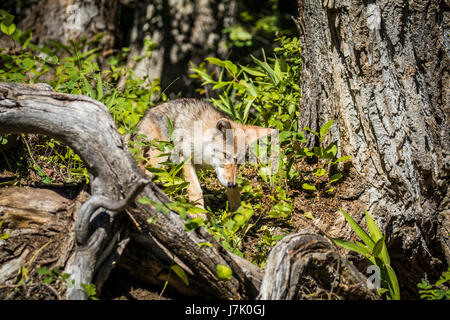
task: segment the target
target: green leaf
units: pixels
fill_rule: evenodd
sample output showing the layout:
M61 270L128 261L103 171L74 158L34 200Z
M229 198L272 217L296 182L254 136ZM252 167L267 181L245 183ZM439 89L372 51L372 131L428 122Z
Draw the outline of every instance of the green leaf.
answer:
M35 64L35 63L32 59L28 58L24 58L26 59L23 59L21 63L22 63L22 65L25 70L26 71L32 68Z
M370 215L367 210L365 210L366 222L373 241L377 241L383 238L382 232L381 231L376 224ZM386 245L383 245L383 247L381 251L381 259L383 260L384 264L390 264L390 258L387 249Z
M338 149L337 145L333 143L332 142L324 151L324 155L323 157L328 159L332 159L337 155Z
M333 242L334 242L338 245L347 249L361 254L367 257L371 255L371 251L366 247L360 243L356 242L355 243L342 240L338 238L332 238Z
M197 218L190 219L185 222L184 225L186 231L192 231L204 225L204 222L202 218L201 217L197 217Z
M280 59L276 59L275 62L274 67L274 71L278 78L281 79L283 78L283 74L280 67L279 60Z
M240 214L236 214L233 218L236 222L237 224L237 226L241 226L245 224L246 222L246 220L244 216Z
M1 31L8 35L12 35L14 32L16 28L15 24L11 23L10 25L5 25L2 21L1 26Z
M422 280L422 282L417 284L417 287L423 289L431 289L432 287L432 285L428 283L424 280ZM421 291L420 289L419 293Z
M81 285L84 290L89 298L90 299L95 300L99 300L95 297L96 293L96 288L95 284L86 284L82 283Z
M228 266L219 264L216 266L218 278L223 281L226 281L231 279L232 275L232 271Z
M101 77L99 73L96 74L97 82L97 95L96 99L99 100L101 100L102 99L104 94L103 91L103 83Z
M342 178L343 174L342 176L342 173L338 173L333 175L330 177L329 183L332 183L337 181Z
M384 237L383 237L377 241L372 251L372 252L374 256L378 256L381 252L382 249L384 245Z
M258 71L255 69L248 67L241 66L241 69L245 72L256 77L266 77L267 75L265 73Z
M344 162L352 158L352 156L342 156L344 157L340 157L333 162L334 163Z
M303 149L303 152L306 156L311 157L309 156L314 156L314 152L312 152L307 148L306 147Z
M317 188L313 185L306 183L305 182L302 186L303 189L306 190L310 190L317 191Z
M308 219L314 220L315 219L311 212L309 211L308 211L304 213L305 217L310 218Z
M328 131L333 123L333 119L331 119L320 128L320 137L322 138L326 136L328 132Z
M361 227L346 211L341 208L341 212L342 212L345 218L355 232L363 241L369 248L371 250L372 250L375 244L375 243L372 239Z
M319 137L319 133L315 131L314 131L308 127L304 127L303 130L305 130L314 134L315 136Z
M320 159L320 158L324 158L325 157L324 150L322 147L313 147L313 151L315 156Z
M252 105L256 98L256 97L257 96L253 97L247 102L242 119L244 124L245 123L246 123L250 109Z
M47 175L37 163L34 163L34 168L38 173L38 174L41 178L42 179L42 183L46 184L50 184L52 183L52 179Z
M209 57L204 60L206 60L210 63L216 65L220 67L225 67L225 62L223 60L213 57Z
M14 19L14 15L10 14L4 10L2 9L0 9L0 19L1 23L7 26L11 25L12 24Z
M317 168L313 173L315 175L319 177L325 175L327 174L325 173L327 173L325 169L321 168ZM331 181L330 182L331 184Z
M380 229L378 227L366 209L365 211L367 226L369 230L371 236L374 241L377 241L383 237L383 236Z
M144 204L150 204L151 202L151 201L148 197L144 197L137 200L139 203L146 205Z
M44 283L46 284L50 284L53 280L53 278L51 277L45 277L43 280Z
M146 170L153 173L158 174L158 173L162 173L166 172L165 170L161 168L151 167L147 167Z
M168 123L169 136L173 141L173 136L174 126L172 120L167 116L166 116Z
M212 90L216 90L228 85L232 84L232 82L230 81L222 81L224 82L219 82L212 87Z
M251 55L251 57L256 64L257 64L265 70L271 79L274 84L277 85L280 81L280 79L276 73L267 63L262 61Z
M39 267L37 270L38 274L41 275L52 275L52 271L51 271L44 267Z
M32 32L29 30L25 30L27 31L22 32L19 37L19 43L22 45L23 49L26 49L32 37ZM18 31L18 30L19 29L15 30Z
M250 79L247 83L247 90L250 96L254 97L255 99L258 95L258 93L256 88L255 85L254 85L252 80Z
M203 246L208 247L212 247L212 244L209 242L202 242L197 244L199 245L197 246L201 247Z
M92 88L92 87L86 78L86 77L83 76L82 79L83 77L83 82L84 88L86 91L86 92L90 97L95 99L95 94L93 89Z
M400 300L400 291L397 277L394 270L393 269L390 265L391 264L386 264L386 267L388 274L390 282L390 286L391 298L394 300Z
M283 131L279 132L279 139L280 141L284 141L291 137L292 133L291 131Z
M379 288L378 287L377 292L381 297L384 293L389 292L389 290L384 288Z
M184 282L186 286L189 286L189 281L187 276L185 272L181 267L177 265L172 265L174 266L171 266L172 271L174 271L180 279Z
M234 75L238 72L238 67L232 62L228 60L224 60L226 61L223 61L226 68Z

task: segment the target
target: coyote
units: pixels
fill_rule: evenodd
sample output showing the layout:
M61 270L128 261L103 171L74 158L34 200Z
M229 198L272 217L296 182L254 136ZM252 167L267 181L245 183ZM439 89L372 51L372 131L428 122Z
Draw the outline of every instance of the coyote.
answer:
M213 167L221 184L226 187L226 193L228 198L230 210L234 211L241 205L240 194L236 181L238 170L238 165L244 163L247 147L259 139L278 131L274 129L243 125L232 120L229 116L213 107L210 103L196 99L177 99L149 109L138 124L136 130L136 135L145 135L147 140L173 141L174 147L170 156L171 162L187 161L183 168L184 179L189 183L187 190L189 200L204 209L204 202L202 190L196 172L197 167ZM143 158L148 159L152 167L158 167L160 163L168 160L168 156L155 147L148 146L144 148ZM142 168L146 167L146 162L140 163ZM144 169L151 178L151 173Z

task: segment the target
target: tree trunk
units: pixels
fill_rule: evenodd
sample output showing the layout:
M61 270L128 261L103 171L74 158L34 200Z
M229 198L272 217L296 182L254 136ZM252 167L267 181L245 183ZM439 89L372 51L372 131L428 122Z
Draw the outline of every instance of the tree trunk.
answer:
M450 261L448 231L450 197L448 181L450 140L449 129L450 106L449 95L449 6L443 1L367 1L299 0L299 15L298 22L303 57L302 88L303 97L300 104L299 127L310 126L314 131L333 117L336 121L327 140L337 142L341 153L353 156L353 165L366 185L361 197L387 237L388 247L403 288L414 288L424 274L435 278Z
M163 0L156 1L144 1L132 3L128 6L122 4L121 8L128 8L121 11L120 25L128 29L128 34L122 35L127 37L122 41L121 46L131 47L131 53L128 59L128 67L132 68L139 76L143 77L147 76L150 82L156 78L160 78L162 90L172 98L180 92L182 97L194 96L194 80L188 77L190 67L190 63L199 64L207 57L211 56L225 58L227 52L223 42L225 38L221 30L232 25L237 13L235 0L217 1L203 0L187 1L177 0L173 1ZM150 59L135 60L135 56L145 56L144 39L149 39L157 45ZM122 34L126 30L121 28Z
M99 43L96 43L102 54L107 54L113 47L115 42L116 22L115 24L118 5L118 0L92 0L84 1L62 0L48 0L40 2L32 7L29 13L19 26L24 29L30 29L33 33L33 42L42 47L49 40L54 40L66 43L70 40L76 42L83 38L91 39L98 34L104 34Z
M304 232L290 237L275 246L267 264L267 269L264 278L260 269L249 262L223 249L203 226L191 232L185 231L184 222L173 210L163 214L150 204L133 203L139 193L160 205L171 201L153 183L145 180L145 175L134 160L105 106L91 98L53 92L49 86L44 84L29 85L0 83L0 133L38 133L52 136L72 147L82 157L90 176L91 196L77 209L75 227L70 216L60 220L53 214L61 211L65 200L39 190L35 202L23 207L25 201L17 191L0 193L0 217L6 220L16 235L21 233L20 224L42 226L30 231L44 238L47 243L37 248L28 248L30 241L24 243L21 250L9 249L13 254L12 260L2 252L0 256L0 280L6 281L24 264L30 267L41 250L54 241L59 243L54 250L60 250L60 255L57 259L75 282L75 286L68 286L67 299L87 299L86 293L81 285L93 283L100 289L114 266L119 263L138 279L151 283L160 283L165 281L172 265L176 264L184 270L189 280L189 287L177 278L171 281L182 294L219 299L251 299L257 297L262 281L265 289L259 293L261 298L288 299L304 297L310 288L322 288L326 291L338 289L335 295L340 298L377 298L369 289L365 277L341 257L324 237ZM233 273L228 281L218 280L217 265L228 266ZM304 279L313 283L312 287L301 285ZM283 278L283 286L276 285L279 278Z

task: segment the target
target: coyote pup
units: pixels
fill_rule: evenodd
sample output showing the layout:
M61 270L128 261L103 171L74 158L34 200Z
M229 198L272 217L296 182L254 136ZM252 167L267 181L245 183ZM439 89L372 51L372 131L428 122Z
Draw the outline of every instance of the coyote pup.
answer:
M213 167L221 184L225 186L230 209L234 211L240 206L240 193L236 183L238 171L238 165L244 162L247 147L259 139L269 135L277 130L255 126L246 126L233 121L228 115L214 108L211 104L201 100L193 99L177 99L149 109L137 126L136 135L145 134L149 142L154 139L161 141L173 141L174 147L170 157L172 162L177 163L190 158L183 168L185 180L190 183L187 189L189 200L193 202L198 206L204 208L204 202L201 187L196 174L195 167ZM156 167L162 162L167 161L167 156L161 156L162 152L154 147L145 147L143 157L148 159L151 165ZM168 120L173 124L172 138L169 133L171 125ZM141 163L141 167L145 168L145 163ZM145 170L150 177L151 173Z

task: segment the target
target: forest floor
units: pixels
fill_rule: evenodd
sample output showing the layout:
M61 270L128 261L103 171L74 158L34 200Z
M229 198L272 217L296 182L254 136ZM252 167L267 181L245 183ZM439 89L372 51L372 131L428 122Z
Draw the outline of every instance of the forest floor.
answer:
M0 233L10 233L10 238L0 241L0 299L60 299L64 293L64 280L56 273L49 275L37 273L38 267L50 271L65 263L73 243L73 234L68 228L72 223L79 206L87 197L85 184L67 184L55 182L62 173L57 172L45 161L35 159L37 165L55 181L50 185L42 185L42 178L36 171L26 167L11 165L17 159L28 156L24 148L14 148L14 155L2 151L1 158L10 159L9 163L0 160L0 221L5 221ZM254 213L245 231L236 232L239 242L237 247L245 258L263 267L272 246L269 241L305 229L326 234L330 236L343 238L350 235L351 231L340 212L341 207L355 217L362 218L365 207L361 201L356 200L364 188L353 169L349 169L336 187L336 191L332 196L320 197L302 190L300 180L283 186L287 197L293 206L293 212L286 218L276 218L267 216L267 212L272 209L277 192L274 187L262 181L256 168L248 165L243 165L240 170L241 177L251 183L251 192L242 192L243 199L254 206ZM99 298L107 300L115 299L126 300L167 299L178 299L177 294L168 287L163 291L163 286L155 287L141 283L122 270L118 265L105 283ZM207 205L215 212L225 209L224 188L220 185L213 172L205 172L202 184ZM19 267L19 271L9 275L9 282L2 278L2 269L15 267ZM300 159L295 168L301 172L311 171L311 165ZM46 198L54 202L50 205L36 205L37 201L45 202ZM360 258L343 252L352 260L360 262ZM46 277L52 279L43 281Z

